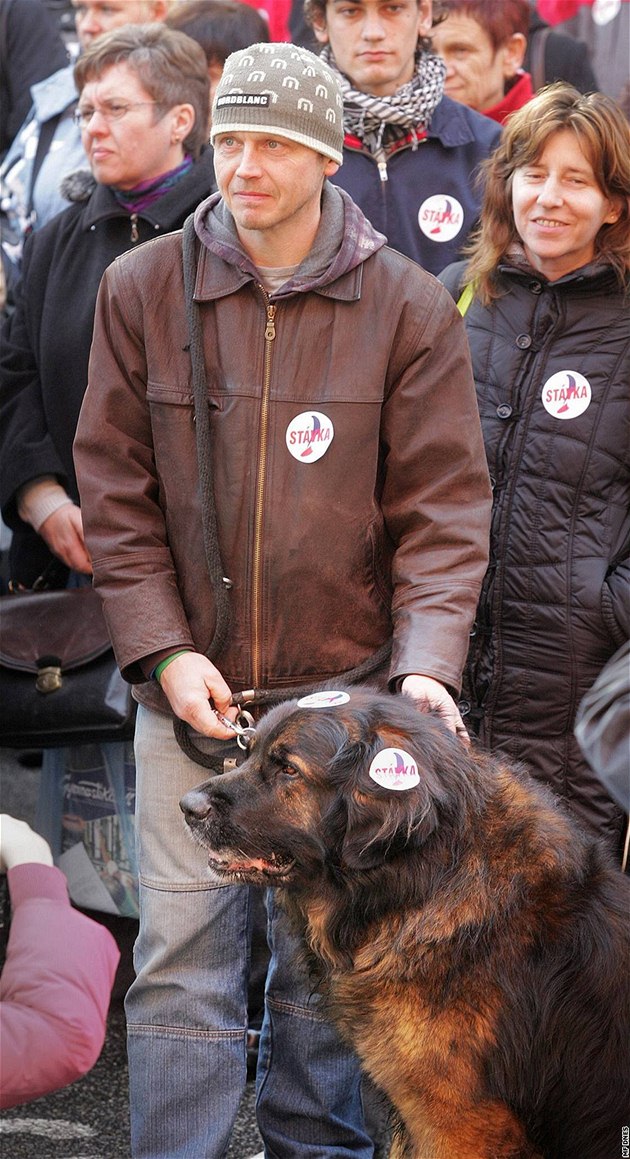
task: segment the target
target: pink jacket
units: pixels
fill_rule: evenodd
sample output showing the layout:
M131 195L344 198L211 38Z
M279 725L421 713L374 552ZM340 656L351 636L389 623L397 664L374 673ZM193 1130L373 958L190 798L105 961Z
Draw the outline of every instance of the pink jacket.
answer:
M70 906L64 874L57 868L31 863L16 866L7 872L12 914L6 959L0 980L0 1107L7 1108L55 1091L84 1075L97 1061L103 1045L111 991L120 954L113 938L107 930Z

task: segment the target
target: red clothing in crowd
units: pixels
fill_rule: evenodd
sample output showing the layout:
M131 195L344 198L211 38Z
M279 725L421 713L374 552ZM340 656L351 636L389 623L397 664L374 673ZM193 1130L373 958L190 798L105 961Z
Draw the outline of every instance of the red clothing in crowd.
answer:
M541 18L551 25L570 19L583 4L592 3L592 0L537 0L536 8Z
M595 0L537 0L536 8L541 18L552 26L562 22L569 20L577 13L580 8L586 6L593 7ZM627 3L629 0L621 0L621 2Z
M522 107L534 96L531 75L521 70L516 76L513 83L501 101L494 105L483 110L484 115L503 125L509 115Z
M243 0L256 9L268 20L270 37L272 42L286 42L290 40L289 25L289 18L291 10L291 0Z
M104 1043L110 995L120 955L114 939L107 929L70 907L65 876L59 869L38 863L15 865L7 874L12 907L12 916L5 963L0 980L0 1108L8 1108L57 1090L84 1075L96 1063Z

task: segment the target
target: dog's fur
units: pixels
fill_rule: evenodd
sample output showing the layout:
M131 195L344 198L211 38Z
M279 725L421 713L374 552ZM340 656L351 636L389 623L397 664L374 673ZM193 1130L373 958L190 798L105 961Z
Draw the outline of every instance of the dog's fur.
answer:
M210 850L210 866L231 881L273 885L300 928L338 1026L357 1051L363 1065L397 1109L402 1124L397 1154L422 1159L608 1159L621 1154L621 1132L630 1112L629 1058L630 1028L629 884L548 792L525 773L481 752L471 753L436 720L419 712L408 699L349 688L350 702L334 708L300 708L292 701L272 710L260 724L253 749L243 767L209 781L183 798L182 807L194 836ZM374 756L384 748L404 749L416 761L421 782L401 792L382 787L367 775Z

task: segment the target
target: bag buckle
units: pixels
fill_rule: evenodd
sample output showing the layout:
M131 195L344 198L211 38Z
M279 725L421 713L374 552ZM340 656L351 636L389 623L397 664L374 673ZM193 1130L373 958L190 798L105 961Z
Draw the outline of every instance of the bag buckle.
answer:
M51 693L60 689L63 683L61 663L58 657L54 657L46 656L37 661L38 669L35 683L37 691L43 694Z

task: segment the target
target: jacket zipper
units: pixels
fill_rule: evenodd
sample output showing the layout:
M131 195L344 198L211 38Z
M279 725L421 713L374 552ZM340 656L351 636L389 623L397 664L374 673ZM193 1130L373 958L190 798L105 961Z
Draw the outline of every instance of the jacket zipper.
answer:
M266 311L264 370L260 417L258 463L258 473L256 491L254 529L252 597L253 619L253 644L252 648L253 682L256 687L262 687L262 528L267 459L267 441L272 348L272 344L276 336L275 322L276 306L271 304L265 290L260 286L265 299Z
M132 213L130 217L131 229L131 235L130 239L132 244L136 244L139 239L138 222L138 213Z

